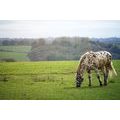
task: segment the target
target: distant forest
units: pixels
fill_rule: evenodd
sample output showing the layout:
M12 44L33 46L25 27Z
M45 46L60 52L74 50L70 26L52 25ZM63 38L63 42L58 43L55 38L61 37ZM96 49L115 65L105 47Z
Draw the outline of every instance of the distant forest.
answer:
M0 45L3 46L8 46L12 45L17 46L21 45L26 46L31 46L31 50L27 53L28 58L32 61L53 60L79 60L80 56L84 53L91 50L94 51L104 50L109 51L112 55L114 60L115 59L120 59L120 38L96 38L78 37L58 37L56 38L49 38L31 39L16 39L4 38L0 38Z

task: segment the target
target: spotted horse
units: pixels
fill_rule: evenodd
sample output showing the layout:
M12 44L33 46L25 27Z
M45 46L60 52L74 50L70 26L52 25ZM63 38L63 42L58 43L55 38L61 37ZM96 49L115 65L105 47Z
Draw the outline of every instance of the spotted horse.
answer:
M80 87L82 82L83 82L84 78L84 74L86 70L88 74L89 84L90 87L91 85L91 72L93 69L96 73L97 77L99 81L100 86L102 86L102 82L100 76L99 71L102 71L104 76L104 84L106 87L109 73L111 76L114 73L116 76L117 74L113 65L112 60L112 56L109 52L105 51L100 51L96 52L90 51L88 52L87 52L81 56L79 65L78 66L76 73L77 73L76 76L76 87Z

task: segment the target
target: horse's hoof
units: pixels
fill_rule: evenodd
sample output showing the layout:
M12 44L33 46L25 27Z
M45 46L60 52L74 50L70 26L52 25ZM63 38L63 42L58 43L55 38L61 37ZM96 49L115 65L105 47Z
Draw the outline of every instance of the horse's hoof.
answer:
M99 85L102 86L102 84Z
M87 86L91 87L91 85L89 85Z
M76 85L76 88L80 87L80 85Z
M105 84L104 82L104 86L107 86L106 82Z

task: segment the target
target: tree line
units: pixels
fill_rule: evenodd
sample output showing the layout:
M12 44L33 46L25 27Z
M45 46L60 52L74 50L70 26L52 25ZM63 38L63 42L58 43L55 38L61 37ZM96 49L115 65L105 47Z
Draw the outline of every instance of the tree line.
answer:
M91 50L95 51L104 50L108 51L113 55L113 59L120 59L120 38L97 38L79 37L58 37L54 38L50 38L52 39L46 38L33 39L31 38L19 38L15 39L9 38L0 38L0 45L3 46L8 46L12 45L16 46L18 45L31 46L31 50L29 51L28 56L31 61L35 61L50 60L79 60L80 56L86 52Z
M32 48L28 55L31 61L49 60L79 60L79 57L84 53L91 50L95 51L104 50L108 51L112 53L114 59L120 59L120 44L113 42L112 43L101 41L103 42L98 41L85 37L57 37L59 38L55 38L52 42L48 42L44 39L40 39L36 41L35 41L31 44Z

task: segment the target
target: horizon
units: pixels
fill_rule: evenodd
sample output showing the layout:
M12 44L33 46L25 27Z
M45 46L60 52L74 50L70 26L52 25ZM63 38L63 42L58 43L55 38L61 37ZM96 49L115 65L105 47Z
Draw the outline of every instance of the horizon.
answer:
M0 37L0 39L43 39L41 38L45 39L49 39L60 38L65 37L68 38L66 37L71 38L77 37L82 38L97 39L103 39L116 38L120 38L120 37L111 37L113 36L109 37L88 37L84 36L86 37L76 36L59 36L57 37L43 37L39 38L41 37L35 37L37 38L33 37L34 38L30 37L29 38L27 37Z

